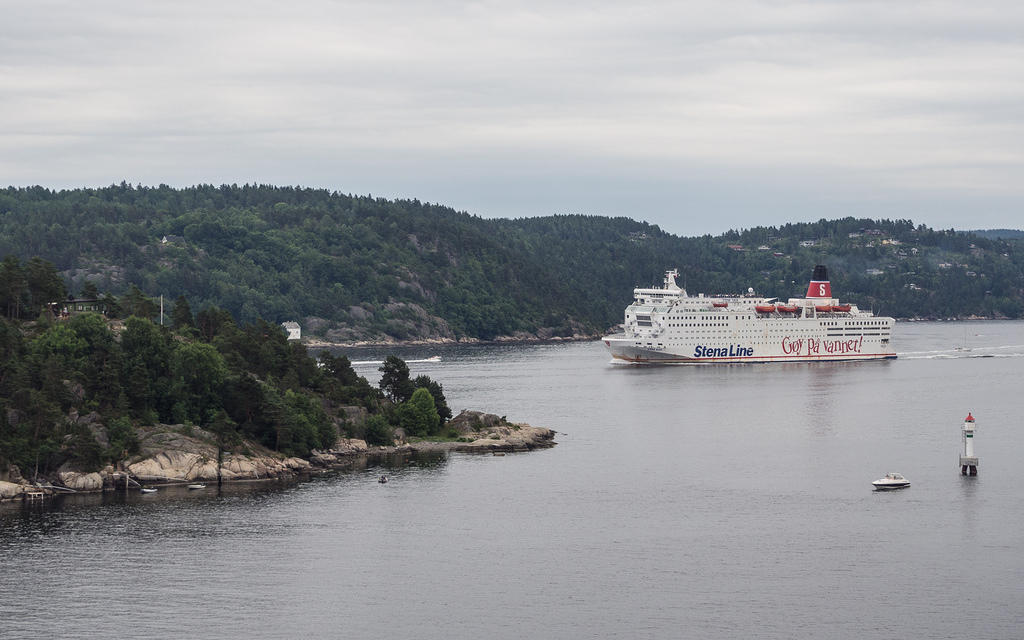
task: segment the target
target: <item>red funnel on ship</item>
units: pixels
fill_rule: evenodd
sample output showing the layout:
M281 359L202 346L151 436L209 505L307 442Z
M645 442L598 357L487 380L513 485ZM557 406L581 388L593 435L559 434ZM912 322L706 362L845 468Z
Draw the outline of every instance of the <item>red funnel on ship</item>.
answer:
M815 265L810 283L807 291L806 298L832 298L831 290L826 267L822 265Z

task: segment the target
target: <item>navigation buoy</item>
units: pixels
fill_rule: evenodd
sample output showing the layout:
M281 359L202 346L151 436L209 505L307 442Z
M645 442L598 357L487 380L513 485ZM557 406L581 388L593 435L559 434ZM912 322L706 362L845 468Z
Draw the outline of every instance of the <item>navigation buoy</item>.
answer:
M964 448L964 453L960 457L961 474L973 476L977 475L978 458L975 456L973 443L975 428L975 420L970 412L965 419L962 429Z

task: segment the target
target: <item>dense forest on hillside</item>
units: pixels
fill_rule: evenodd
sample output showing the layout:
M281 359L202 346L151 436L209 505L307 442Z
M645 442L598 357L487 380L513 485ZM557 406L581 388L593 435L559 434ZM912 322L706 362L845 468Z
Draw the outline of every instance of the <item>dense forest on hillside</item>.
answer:
M689 292L724 293L754 290L771 297L802 295L814 264L828 265L836 294L865 308L900 317L1022 317L1024 310L1024 240L929 229L906 220L843 219L732 231L718 236L678 237L634 219L576 215L517 219L485 219L442 206L411 200L396 201L313 189L265 186L136 187L125 183L105 188L55 191L39 187L0 190L0 253L28 265L34 257L54 264L70 294L93 291L120 297L134 290L149 298L185 296L195 309L224 308L240 323L299 321L305 334L332 341L494 338L501 336L547 337L598 333L618 322L635 286L660 283L663 270L677 267ZM7 310L27 297L27 286L0 283L0 301Z
M1024 238L1024 230L1008 229L987 229L985 230L973 230L969 233L982 237L992 239L1020 239Z
M52 316L44 309L34 321L0 318L0 472L15 464L29 478L41 478L60 468L94 471L138 453L137 427L161 423L178 425L188 433L197 425L213 434L221 448L235 448L250 440L287 456L308 457L314 449L330 449L341 435L364 439L371 444L389 444L397 427L407 436L440 436L451 415L441 385L426 376L411 377L406 363L392 356L383 363L380 388L374 387L354 371L348 359L322 350L315 361L298 341L288 341L282 327L261 321L238 325L226 311L210 307L193 316L187 301L179 298L170 324L162 326L133 315L124 320L109 319L97 313ZM129 295L116 301L123 310L138 302Z

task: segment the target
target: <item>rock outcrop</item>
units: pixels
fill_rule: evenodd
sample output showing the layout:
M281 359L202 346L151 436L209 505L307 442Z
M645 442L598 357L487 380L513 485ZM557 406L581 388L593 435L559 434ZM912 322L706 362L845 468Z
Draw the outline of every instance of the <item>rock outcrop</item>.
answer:
M532 426L524 423L512 423L502 417L477 411L464 410L448 423L448 427L459 434L458 440L441 442L426 441L401 444L393 449L397 452L408 451L412 452L427 451L452 451L472 453L483 453L495 451L522 451L540 448L549 448L555 445L554 437L557 433L550 429Z
M522 451L554 447L556 431L521 423L511 423L502 417L477 411L464 411L448 422L448 427L460 434L456 441L435 441L427 440L411 442L400 441L395 446L368 446L366 441L341 437L330 451L314 451L310 459L313 465L326 468L345 463L361 456L430 452L454 452L477 453Z
M126 469L142 482L160 482L216 480L218 476L217 451L213 434L195 428L189 429L179 426L162 425L139 430L142 452ZM250 442L241 447L245 452L223 452L220 468L221 478L225 480L261 479L291 477L297 473L308 472L312 466L309 461L296 457L284 459L270 451Z
M464 410L449 422L449 426L469 441L456 446L455 450L468 452L502 450L506 451L525 450L554 446L555 431L546 428L534 427L524 423L512 423L502 417L477 411Z
M556 432L550 429L522 424L512 424L498 427L490 431L488 435L457 446L453 449L462 452L513 451L531 450L539 448L548 448L555 445L554 438Z
M369 447L365 440L352 438L339 438L332 450L333 453L344 455L348 455L363 454L369 452Z
M21 484L4 481L0 481L0 500L7 500L19 498L25 490L25 486Z
M72 471L62 471L57 474L60 484L70 489L77 491L98 491L102 489L104 485L104 477L99 473L84 473Z

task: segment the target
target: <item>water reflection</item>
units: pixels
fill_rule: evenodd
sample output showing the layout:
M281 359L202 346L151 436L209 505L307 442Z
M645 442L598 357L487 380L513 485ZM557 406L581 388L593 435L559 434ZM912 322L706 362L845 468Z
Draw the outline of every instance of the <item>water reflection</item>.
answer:
M966 539L976 539L977 531L976 527L979 511L978 500L983 500L984 496L981 492L980 470L979 475L971 476L961 476L959 484L960 494L960 502L959 509L963 528L963 534Z
M845 367L855 363L827 363L813 363L812 367L807 368L805 377L803 415L804 419L820 433L827 433L833 430L831 417L836 412L836 366Z
M422 452L372 456L360 456L345 460L334 469L312 477L307 476L289 480L279 480L225 483L220 488L212 482L203 490L190 490L185 486L159 486L157 493L144 494L137 491L111 491L99 493L59 494L40 502L0 502L0 549L8 543L21 543L34 538L64 534L114 522L130 525L131 535L147 537L142 522L147 520L158 529L160 518L173 517L180 521L179 534L197 537L232 534L232 528L223 529L217 526L218 515L224 507L240 506L256 514L269 503L277 504L283 494L300 490L307 483L334 482L348 478L374 478L382 472L395 479L410 472L433 474L445 471L451 457L445 452ZM120 529L115 529L114 536L125 532Z

